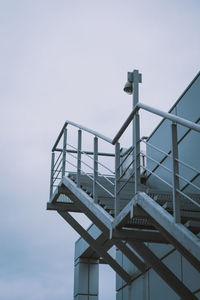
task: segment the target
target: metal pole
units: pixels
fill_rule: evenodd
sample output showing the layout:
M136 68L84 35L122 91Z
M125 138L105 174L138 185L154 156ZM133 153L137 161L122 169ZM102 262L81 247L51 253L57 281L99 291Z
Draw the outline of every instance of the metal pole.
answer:
M98 177L98 138L96 137L94 137L94 166L93 173L94 171L93 176L94 176L93 181L93 192L94 202L97 203L98 203L97 186L97 182L96 184Z
M180 205L180 198L178 192L177 194L177 189L179 189L179 177L176 175L179 173L178 158L178 151L177 132L177 124L173 123L171 124L172 142L172 176L173 192L172 190L173 198L173 213L176 224L181 222Z
M114 208L115 218L120 211L120 197L118 192L120 188L120 180L119 182L120 174L120 144L118 141L115 145L115 199Z
M80 183L81 167L81 152L82 136L82 132L79 128L78 133L78 146L77 161L77 187L80 187Z
M63 154L62 169L62 179L65 175L66 161L66 154L67 138L67 130L65 127L63 135Z
M53 193L53 183L54 169L55 154L56 153L52 152L51 159L51 170L50 185L50 201Z
M135 189L135 193L139 192L138 191L139 186L140 182L140 121L139 112L136 112L132 123L133 125L133 149L134 169ZM133 110L139 101L139 83L141 83L141 75L138 70L134 70L132 74L132 79L133 99Z

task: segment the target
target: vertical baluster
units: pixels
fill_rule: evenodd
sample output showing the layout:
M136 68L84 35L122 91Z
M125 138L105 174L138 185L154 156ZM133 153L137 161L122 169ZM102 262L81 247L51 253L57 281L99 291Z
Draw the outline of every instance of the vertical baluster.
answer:
M63 135L63 156L62 160L63 158L62 163L62 179L65 175L66 163L66 158L67 142L67 130L65 127Z
M81 154L82 138L82 132L79 128L78 133L78 146L77 161L77 187L80 187L80 183L81 167Z
M139 188L140 180L140 127L139 114L137 113L134 118L134 154L134 168L135 186L135 193L137 193Z
M134 164L134 171L135 189L135 193L139 192L138 191L139 186L140 182L140 128L139 113L137 112L133 120L133 146L134 150L133 154ZM132 74L131 73L129 74L130 78L128 78L132 81L133 99L133 110L137 104L139 100L139 83L141 83L142 79L142 77L138 70L134 70Z
M54 172L54 168L55 156L55 152L52 152L51 159L51 169L50 184L50 199L51 199L53 192L53 186Z
M180 173L179 172L179 168L177 158L178 160L178 152L177 133L177 124L173 123L172 123L171 127L172 139L172 177L173 191L172 190L173 197L173 213L176 224L181 222L180 207L180 199L177 189L179 189L179 178L176 174Z
M94 161L93 176L94 176L93 181L93 192L94 202L97 203L98 203L97 186L97 182L96 184L98 177L98 138L96 137L94 137Z
M114 212L114 213L116 217L120 210L120 196L118 192L120 188L120 179L119 181L120 175L120 144L118 141L115 145L115 195Z

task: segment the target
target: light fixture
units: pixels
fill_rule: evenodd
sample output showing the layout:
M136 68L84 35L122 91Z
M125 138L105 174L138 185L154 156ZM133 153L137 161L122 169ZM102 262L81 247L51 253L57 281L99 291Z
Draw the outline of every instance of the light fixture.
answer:
M125 85L123 90L130 95L133 93L133 72L128 72L127 75L127 81Z
M132 94L133 90L132 86L132 82L127 81L125 85L123 91L124 89L124 92L128 93L130 96Z

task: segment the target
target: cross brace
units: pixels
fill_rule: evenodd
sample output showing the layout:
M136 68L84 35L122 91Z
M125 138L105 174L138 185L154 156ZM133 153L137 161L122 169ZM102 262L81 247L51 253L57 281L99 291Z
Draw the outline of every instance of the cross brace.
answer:
M59 211L57 212L76 230L78 234L80 234L102 258L119 274L119 276L129 284L131 283L131 277L115 260L103 249L99 243L99 242L92 238L90 234L67 212Z
M69 179L65 177L62 182L62 193L70 194L69 198L75 202L80 209L109 239L109 237L112 226L113 217L108 214L103 208L93 202L90 197L79 188L77 188L74 182ZM111 240L113 245L117 246L132 263L143 273L146 268L144 262L135 254L128 248L124 242L115 240Z

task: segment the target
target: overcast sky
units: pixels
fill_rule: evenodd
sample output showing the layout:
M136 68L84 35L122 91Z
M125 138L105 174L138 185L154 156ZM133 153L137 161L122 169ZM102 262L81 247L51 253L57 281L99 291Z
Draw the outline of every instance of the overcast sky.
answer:
M0 300L65 300L72 299L73 291L73 264L74 242L78 236L55 212L45 210L49 192L50 150L65 120L68 119L98 131L112 138L130 113L131 107L131 98L122 91L128 72L138 68L143 75L143 81L140 87L140 101L167 112L199 70L200 38L200 0L194 0L103 0L99 1L79 0L33 0L0 0L0 45L1 159L0 261ZM104 267L101 272L100 300L114 299L114 272ZM144 120L141 126L142 134L148 135L157 123L153 118ZM106 275L111 283L109 289Z

